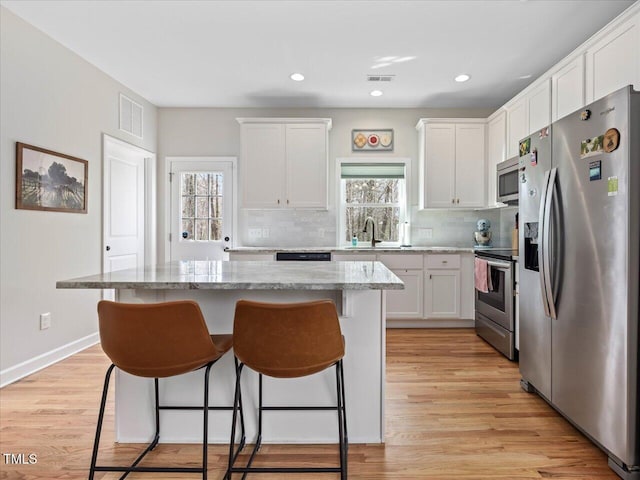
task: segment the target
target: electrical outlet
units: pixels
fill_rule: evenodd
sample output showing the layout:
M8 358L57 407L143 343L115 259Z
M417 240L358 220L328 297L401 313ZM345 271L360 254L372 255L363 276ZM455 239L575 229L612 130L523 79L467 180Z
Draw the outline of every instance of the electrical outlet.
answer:
M422 231L425 239L431 239L433 236L433 229L431 228L423 228Z
M269 228L263 228L262 231L262 238L269 238L270 234Z
M319 228L318 231L318 235L320 238L324 238L325 234L325 229L323 228Z
M50 328L51 326L51 314L52 313L49 312L42 314L40 316L40 330L44 330Z
M249 238L252 239L257 239L262 238L262 229L258 228L251 228L248 230Z

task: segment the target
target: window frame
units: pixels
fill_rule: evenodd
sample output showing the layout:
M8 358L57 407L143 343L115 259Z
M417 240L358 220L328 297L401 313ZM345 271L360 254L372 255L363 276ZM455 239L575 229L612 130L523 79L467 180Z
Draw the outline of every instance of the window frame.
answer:
M400 208L399 217L399 233L403 223L409 220L409 211L408 207L410 195L411 167L411 159L406 157L378 157L374 158L370 157L344 157L336 159L337 210L338 210L336 217L337 221L336 231L338 236L336 243L340 247L350 246L350 241L346 240L346 209L348 205L346 202L346 197L341 176L341 168L343 163L360 164L403 164L405 168L404 187L404 198L400 198L398 203ZM377 245L381 247L397 247L401 244L400 237L397 242L382 242ZM358 204L358 206L382 206L385 204ZM389 206L394 206L397 204L386 204Z

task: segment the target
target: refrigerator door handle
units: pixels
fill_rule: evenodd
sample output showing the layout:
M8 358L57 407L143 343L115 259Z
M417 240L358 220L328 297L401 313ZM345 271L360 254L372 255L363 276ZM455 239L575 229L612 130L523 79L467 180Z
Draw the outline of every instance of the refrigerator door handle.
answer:
M551 264L550 246L551 232L550 221L553 197L555 189L555 185L557 176L557 168L552 168L550 172L545 199L545 207L543 231L543 242L545 247L543 252L545 295L546 295L549 312L549 316L553 319L557 319L557 317L553 295L551 276Z
M545 175L540 202L539 213L539 228L538 235L539 241L538 258L540 289L542 298L542 302L546 317L550 316L548 301L547 290L545 282L545 253L547 246L545 228L546 202L551 171L545 171Z

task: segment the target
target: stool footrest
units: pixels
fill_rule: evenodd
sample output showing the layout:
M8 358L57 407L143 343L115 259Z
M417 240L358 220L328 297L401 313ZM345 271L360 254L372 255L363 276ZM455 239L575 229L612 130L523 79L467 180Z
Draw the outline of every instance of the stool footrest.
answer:
M288 467L286 468L282 467L234 467L228 470L232 473L315 473L332 473L341 472L340 467Z
M159 406L158 409L161 410L194 410L201 411L205 408L202 406ZM209 406L207 410L225 410L229 411L233 410L233 406Z
M301 411L326 410L335 411L340 407L334 406L262 406L260 410L267 411L284 411L282 410L291 411Z
M173 473L203 473L204 469L201 467L133 467L111 466L95 466L94 471L113 472L154 472L158 473L162 472Z

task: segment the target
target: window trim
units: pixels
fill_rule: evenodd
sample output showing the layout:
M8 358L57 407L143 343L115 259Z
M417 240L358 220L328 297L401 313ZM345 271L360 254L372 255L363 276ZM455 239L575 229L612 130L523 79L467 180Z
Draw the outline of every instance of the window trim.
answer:
M345 193L342 185L341 170L342 163L378 164L383 163L389 163L404 164L405 168L405 178L404 199L400 202L400 224L409 221L409 203L411 196L411 159L408 157L340 157L336 159L336 203L337 207L336 218L337 223L336 228L337 235L336 246L348 246L351 244L346 239L346 230L345 226L346 212L346 204ZM400 246L400 241L396 242L382 242L378 246ZM382 206L382 204L377 205Z

